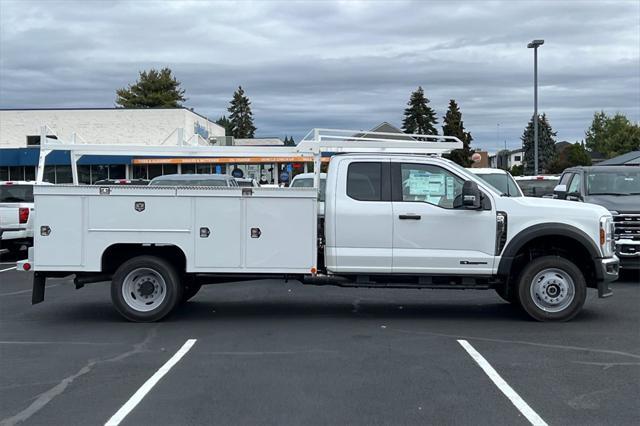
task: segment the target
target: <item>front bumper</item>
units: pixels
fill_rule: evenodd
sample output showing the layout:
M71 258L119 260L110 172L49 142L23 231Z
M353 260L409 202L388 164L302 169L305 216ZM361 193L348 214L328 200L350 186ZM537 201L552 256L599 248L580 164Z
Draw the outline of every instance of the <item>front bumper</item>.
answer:
M599 298L604 298L609 297L613 294L608 284L618 279L620 262L617 256L614 256L610 258L599 259L598 281L597 284Z
M640 245L636 239L636 241L628 240L618 240L616 243L616 254L620 260L620 268L625 269L640 269Z

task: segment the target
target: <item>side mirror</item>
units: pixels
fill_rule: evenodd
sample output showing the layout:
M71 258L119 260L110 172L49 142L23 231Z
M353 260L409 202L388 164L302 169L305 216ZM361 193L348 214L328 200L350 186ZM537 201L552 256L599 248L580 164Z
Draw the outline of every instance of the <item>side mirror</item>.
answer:
M481 193L476 183L472 181L464 181L462 189L462 205L465 209L476 210L480 209L482 207L481 198Z
M558 184L554 189L554 195L556 195L558 199L565 199L567 194L567 186L564 184Z

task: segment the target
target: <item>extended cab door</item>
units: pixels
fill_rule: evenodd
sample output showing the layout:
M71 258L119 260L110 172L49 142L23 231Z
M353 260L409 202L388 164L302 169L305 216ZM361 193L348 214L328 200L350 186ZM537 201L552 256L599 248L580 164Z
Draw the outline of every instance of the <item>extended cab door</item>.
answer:
M400 162L391 162L393 211L393 273L443 274L491 274L493 268L496 238L496 213L494 204L487 210L467 210L461 207L455 208L460 202L455 198L461 196L464 179L439 164Z
M327 185L335 185L332 198L328 200L327 234L326 260L328 269L335 272L348 273L390 273L392 269L392 208L390 196L390 176L388 160L360 158L353 160L345 160L337 161L337 180L328 180Z

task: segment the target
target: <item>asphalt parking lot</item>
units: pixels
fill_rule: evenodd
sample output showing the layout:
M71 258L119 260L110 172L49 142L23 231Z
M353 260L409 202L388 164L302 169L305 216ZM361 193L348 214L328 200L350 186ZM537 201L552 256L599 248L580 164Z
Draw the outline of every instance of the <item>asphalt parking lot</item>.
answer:
M591 290L583 313L570 323L553 324L532 322L490 291L387 290L305 287L296 282L270 281L205 286L197 296L162 323L136 324L123 321L111 306L108 284L93 284L76 291L69 279L49 280L45 303L30 306L30 274L16 272L11 261L0 263L0 424L86 425L107 423L191 338L196 341L120 420L124 425L169 424L352 424L356 425L451 424L530 424L516 402L512 403L458 340L466 340L540 419L551 425L640 425L640 283L637 275L626 275L614 285L615 297L601 301Z

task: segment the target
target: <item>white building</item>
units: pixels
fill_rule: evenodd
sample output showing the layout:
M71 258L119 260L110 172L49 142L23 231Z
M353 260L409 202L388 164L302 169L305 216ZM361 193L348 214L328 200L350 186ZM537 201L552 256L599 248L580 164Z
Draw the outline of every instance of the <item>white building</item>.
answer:
M67 141L75 140L79 143L137 145L176 145L180 139L190 142L208 143L216 138L225 136L225 129L205 117L187 108L145 109L90 108L86 109L10 109L0 110L0 180L15 180L34 179L38 161L41 129L45 125L47 136ZM150 178L160 174L179 172L177 165L151 167L134 165L134 157L109 157L93 155L82 157L78 162L81 183L91 183L104 178L119 179L138 177ZM69 153L61 151L48 155L45 180L56 183L66 183L71 181Z

